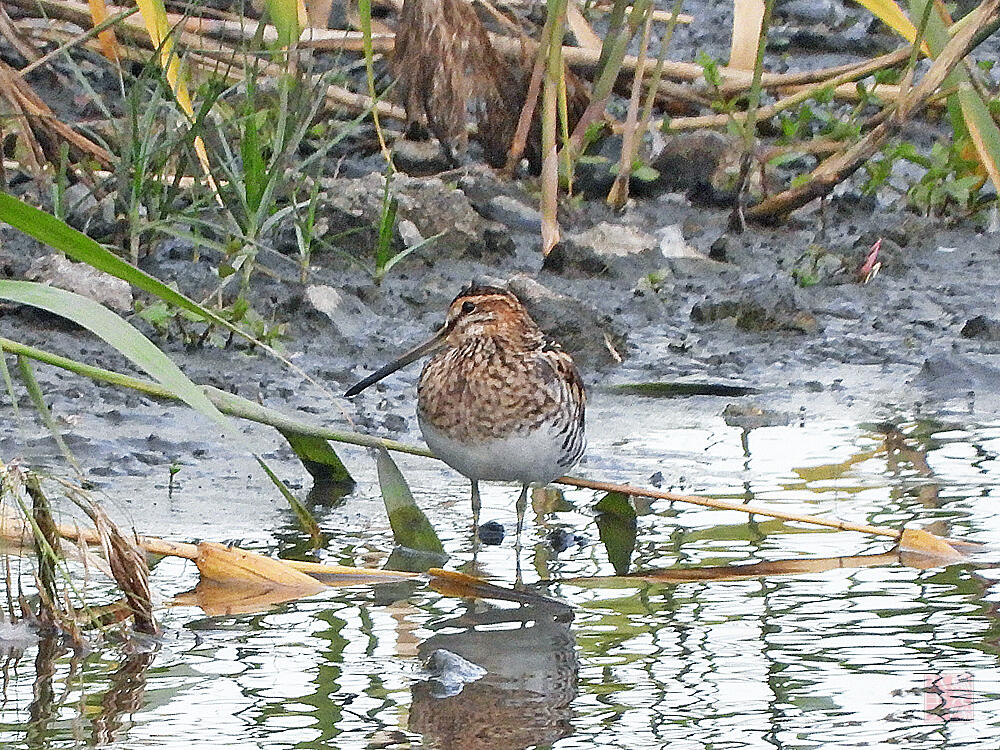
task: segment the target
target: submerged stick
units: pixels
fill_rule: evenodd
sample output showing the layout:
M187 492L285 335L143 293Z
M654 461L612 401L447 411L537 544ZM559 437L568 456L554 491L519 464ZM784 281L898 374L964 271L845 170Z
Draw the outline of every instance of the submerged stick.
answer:
M786 521L807 523L841 530L854 531L879 536L889 537L897 541L901 538L903 531L896 528L849 522L836 519L827 519L812 515L791 513L771 509L766 507L699 496L685 495L615 483L564 476L555 482L576 487L607 492L613 492L675 502L683 502L723 510L730 510L774 518Z

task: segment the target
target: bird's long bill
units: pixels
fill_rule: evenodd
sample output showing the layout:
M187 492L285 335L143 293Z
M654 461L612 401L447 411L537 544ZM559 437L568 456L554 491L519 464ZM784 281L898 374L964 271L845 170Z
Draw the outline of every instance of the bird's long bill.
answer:
M443 345L447 329L443 327L438 331L432 337L366 377L346 391L345 396L352 397L387 376L418 359L439 349Z

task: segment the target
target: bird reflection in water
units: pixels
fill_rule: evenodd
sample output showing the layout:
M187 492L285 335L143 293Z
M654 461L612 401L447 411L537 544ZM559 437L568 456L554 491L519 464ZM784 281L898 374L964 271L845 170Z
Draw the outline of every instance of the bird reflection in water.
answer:
M438 629L462 629L458 632L440 633L419 644L418 655L434 675L413 686L409 728L444 749L508 748L512 750L551 743L572 733L570 704L576 696L579 666L573 637L569 625L573 615L569 608L555 605L534 605L511 609L491 609L439 623Z

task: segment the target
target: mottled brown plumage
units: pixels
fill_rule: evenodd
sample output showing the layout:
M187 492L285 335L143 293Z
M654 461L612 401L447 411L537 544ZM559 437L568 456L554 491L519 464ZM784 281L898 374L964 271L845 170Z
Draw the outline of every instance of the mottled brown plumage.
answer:
M550 421L582 427L585 396L582 383L569 355L547 339L512 292L492 287L470 287L459 295L449 308L447 346L432 357L423 368L418 389L418 406L420 417L454 439L473 444L531 431ZM470 313L462 311L465 304L476 305Z
M549 482L565 473L578 461L584 450L585 390L571 357L545 336L513 293L503 288L473 284L461 291L449 306L446 321L433 338L358 383L346 393L350 396L425 354L434 353L421 372L418 390L418 419L426 442L439 458L472 480L474 518L478 521L479 501L478 480L519 481L523 487L518 503L518 527L520 531L528 484Z

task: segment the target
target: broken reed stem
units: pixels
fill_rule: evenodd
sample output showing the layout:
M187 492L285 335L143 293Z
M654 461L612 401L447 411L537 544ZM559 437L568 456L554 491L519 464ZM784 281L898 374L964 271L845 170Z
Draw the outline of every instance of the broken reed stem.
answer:
M184 61L204 69L216 69L219 63L231 66L235 63L255 66L258 72L273 77L280 77L286 73L284 67L260 58L256 54L243 52L196 30L203 24L210 28L239 26L238 22L225 22L168 14L168 20L178 28L175 34L176 41L185 48ZM41 9L46 17L70 22L84 29L92 28L92 20L88 6L64 0L6 0L11 4L34 14ZM373 109L383 116L405 121L405 113L401 107L354 92L336 85L327 85L325 95L329 104L360 112ZM136 51L136 47L150 52L154 49L145 26L127 14L113 26L119 35L119 51L129 59L144 61L149 57ZM223 73L227 80L237 81L245 78L238 70L229 69ZM380 52L392 49L391 38L387 46L373 38L373 48ZM257 24L253 25L240 40L248 41L253 39ZM121 14L131 9L117 6L108 6L109 13ZM363 34L352 34L357 43L357 52L363 49ZM101 50L95 39L89 38L83 42L89 48ZM302 75L303 79L316 83L323 77ZM275 27L264 25L265 35ZM45 32L50 35L54 30L46 27ZM79 35L67 35L71 40ZM300 48L309 46L300 42Z
M171 14L167 18L177 29L176 38L188 51L184 56L188 63L204 70L216 70L219 62L253 64L265 75L282 75L282 68L216 40L212 37L250 41L260 32L264 41L276 41L279 35L272 25ZM884 60L898 53L891 53L863 63L800 73L763 75L760 86L770 89L823 81L855 69L874 71L895 63ZM28 13L43 11L44 17L68 21L94 32L88 5L64 0L7 0ZM108 23L120 33L119 52L131 60L146 60L131 45L152 49L145 26L128 17L134 9L108 5L108 12L116 15ZM405 111L401 107L329 84L325 93L329 105L359 112L374 110L381 116L406 121ZM364 33L311 28L299 42L299 48L326 49L362 52L365 45ZM692 83L700 79L704 71L699 64L667 61L660 65L658 60L656 68L665 80L660 87L676 88L675 81ZM562 55L567 65L578 68L591 68L598 64L602 54L593 49L563 46ZM720 92L731 95L747 89L753 78L744 71L721 67L720 72L724 80ZM510 59L521 59L523 52L522 42L512 37L490 35L496 52ZM725 126L726 116L702 118L679 118L670 123L673 130ZM394 49L394 35L372 33L370 46L374 52L387 53ZM626 55L621 58L619 69L635 72L639 62L636 57ZM837 98L855 98L857 93L841 85L834 88ZM237 81L244 78L239 71L230 69L223 72L226 80ZM83 37L88 48L101 49L88 31ZM895 87L883 86L880 91L884 98L895 98ZM68 35L67 45L81 44L78 35ZM648 64L641 68L642 76L650 73Z
M51 60L69 50L99 36L102 32L115 25L139 11L138 5L134 8L125 9L115 15L110 17L93 27L73 36L61 45L40 57L18 71L22 78L26 76L39 67L47 63Z
M623 67L623 63L629 43L644 20L644 16L652 4L652 0L638 0L628 17L627 21L622 20L617 29L612 27L598 56L598 76L592 87L591 100L572 132L569 143L563 146L574 160L581 153L586 135L590 125L605 116L607 104ZM584 50L593 57L594 51ZM568 48L566 55L570 50L579 48ZM612 31L618 32L612 37Z
M203 559L208 545L210 554L223 554L225 550L253 555L234 547L228 548L211 543L198 544L170 541L157 537L134 534L127 539L119 537L124 541L150 555L177 557L197 562ZM103 547L104 541L99 530L94 528L83 528L75 524L53 524L52 533L57 537L74 543ZM294 560L282 559L279 562L300 572L312 575L347 575L358 574L361 569L345 566ZM31 541L34 535L25 525L24 519L0 512L0 538L23 543ZM412 577L419 574L385 570L363 569L365 577L382 576L389 578L401 578ZM68 485L70 489L77 489Z
M661 22L673 25L678 24L692 24L695 20L694 16L687 14L680 14L676 7L670 11L663 11L654 9L652 12L652 20L655 22ZM596 3L590 6L590 10L605 14L612 12L612 9L603 4ZM625 6L624 13L632 13L633 7L631 6Z
M541 138L542 164L541 169L541 191L540 210L542 218L541 235L543 256L547 256L560 239L560 232L557 219L559 178L557 140L557 103L560 80L564 78L564 70L561 41L564 35L565 21L565 11L568 0L548 0L548 14L552 19L547 39L545 72L542 83Z
M666 55L676 27L684 0L675 0L670 19L667 23L667 28L660 40L660 47L654 69L648 87L647 95L640 121L640 133L645 134L648 130L656 95L659 90L664 67L666 60ZM655 19L656 11L652 11Z
M746 227L744 212L750 174L756 142L756 126L761 93L761 80L767 43L767 36L774 4L774 0L765 0L761 17L753 73L753 80L749 93L748 105L743 118L743 150L741 156L740 169L733 210L729 219L729 228L743 232Z
M639 129L639 108L642 91L642 76L633 76L632 85L624 126L621 151L617 174L607 196L608 205L616 209L622 209L628 198L628 189L633 163L643 134ZM644 69L652 25L651 4L644 8L643 29L639 47L639 68Z
M429 458L438 458L425 448L353 432L335 430L303 422L230 393L206 386L204 390L209 399L224 413L273 427L281 432L288 432L366 447L373 447ZM891 528L789 513L763 507L697 496L681 495L652 489L565 476L554 483L608 492L621 492L637 496L687 503L718 509L735 511L785 520L900 539L902 531ZM42 350L0 337L0 349L35 359L85 376L97 381L130 388L154 397L179 400L177 396L160 385L82 363ZM196 559L198 553L196 545L186 545L137 536L137 543L148 551ZM161 543L169 546L165 548L146 546Z
M529 83L526 91L525 98L508 154L507 160L504 170L507 174L512 176L516 171L525 150L532 120L538 103L538 98L542 80L545 70L545 44L540 44L538 48ZM547 15L540 39L547 39L552 19Z

